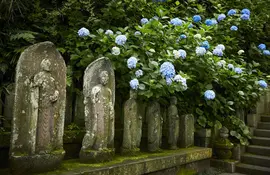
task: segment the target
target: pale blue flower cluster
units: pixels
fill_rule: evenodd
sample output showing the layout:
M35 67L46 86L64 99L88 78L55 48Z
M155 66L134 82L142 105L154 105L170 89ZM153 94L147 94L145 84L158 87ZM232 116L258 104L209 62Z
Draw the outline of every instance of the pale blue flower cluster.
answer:
M117 56L118 55L120 54L120 49L117 47L113 47L112 50L112 54Z
M261 86L263 88L267 88L268 84L264 81L266 80L261 80L259 81L258 82L259 86Z
M243 20L249 20L250 18L250 10L248 9L244 9L240 12L242 13L241 18Z
M225 50L225 46L222 44L220 44L216 46L216 48L221 49L223 52Z
M185 59L187 55L186 51L181 49L177 51L180 53L179 54L182 59Z
M234 69L234 71L235 73L240 74L243 72L241 68L237 67Z
M204 96L206 100L211 100L215 99L216 96L214 91L212 90L207 90L206 92L205 90Z
M184 34L181 34L180 37L180 39L186 39L188 37Z
M140 77L143 76L143 71L140 69L136 71L135 74L138 79Z
M146 18L142 18L140 22L141 22L142 26L143 25L149 22L150 21Z
M180 75L179 74L175 76L174 79L175 82L180 82L182 85L184 90L186 90L187 89L186 78L184 78Z
M258 45L258 48L261 50L265 50L266 49L266 45L265 44L262 44Z
M218 23L216 19L212 19L212 25L214 25L218 24Z
M236 10L234 9L230 9L227 14L229 16L235 15L236 14Z
M108 35L113 35L114 34L112 30L106 30L105 34Z
M269 56L270 56L270 51L268 50L264 50L263 53L264 55Z
M238 29L238 27L236 26L231 26L230 30L235 31L239 30Z
M167 77L166 78L166 84L170 86L172 83L172 79Z
M234 65L232 64L228 64L228 69L230 69L234 70Z
M127 61L127 65L129 69L131 69L136 68L137 60L138 62L137 58L133 57L130 57Z
M218 19L218 23L219 22L225 19L226 17L226 15L224 14L220 14L217 19Z
M173 78L175 75L175 69L173 64L169 62L165 62L161 65L160 69L160 73L161 73L163 77L168 78Z
M205 24L208 26L212 26L213 24L213 23L211 19L206 19Z
M127 39L128 38L124 35L118 35L115 39L115 43L118 45L124 45L126 43Z
M139 86L139 82L136 78L130 81L130 87L135 90L137 90Z
M215 48L213 51L213 55L215 55L221 57L223 56L223 51L219 48Z
M200 46L200 47L204 47L205 49L209 49L210 47L210 45L208 41L203 41Z
M181 19L177 18L173 18L172 20L171 18L170 24L174 25L175 26L180 26L184 23L183 22Z
M196 47L196 54L197 56L201 56L205 55L206 51L207 50L203 47Z
M85 37L90 35L90 34L89 30L83 27L84 28L79 29L78 32L78 36L81 37Z
M244 14L250 15L250 10L245 8L245 9L242 10L241 13Z
M222 61L218 61L217 64L219 67L224 67L226 65L226 61L224 60L220 60Z
M196 23L201 21L201 16L199 15L194 15L193 17L193 21Z
M141 34L141 32L137 31L133 34L136 36L140 36Z

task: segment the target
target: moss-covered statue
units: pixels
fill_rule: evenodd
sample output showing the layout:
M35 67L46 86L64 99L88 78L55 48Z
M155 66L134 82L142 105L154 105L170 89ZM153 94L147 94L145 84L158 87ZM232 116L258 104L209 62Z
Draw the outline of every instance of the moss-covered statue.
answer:
M80 158L81 162L87 163L108 161L111 160L114 154L114 112L115 90L114 73L112 68L111 63L108 59L104 58L100 58L89 65L85 71L84 80L84 87L83 87L85 110L85 125L86 133L83 139L82 146L80 153Z
M130 91L130 96L129 100L127 100L124 106L124 124L123 139L122 150L122 154L127 154L131 155L132 154L136 154L136 152L140 151L139 147L140 145L142 133L142 117L140 114L139 109L139 105L137 101L137 92L133 90Z
M31 172L41 172L50 170L56 168L61 162L65 153L63 149L63 135L65 111L66 89L66 67L63 59L55 47L52 42L42 42L29 47L23 52L18 62L16 70L16 79L14 113L12 131L11 147L10 151L11 169L13 174L27 174Z
M177 149L177 145L179 136L179 119L178 110L176 104L177 106L177 98L174 96L170 98L170 105L168 109L168 139L169 149Z

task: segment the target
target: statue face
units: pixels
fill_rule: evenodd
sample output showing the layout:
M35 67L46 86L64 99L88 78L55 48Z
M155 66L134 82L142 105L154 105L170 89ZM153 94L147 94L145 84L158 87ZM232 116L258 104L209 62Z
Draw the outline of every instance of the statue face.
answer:
M137 99L137 92L133 90L130 90L130 98Z
M177 103L177 98L175 97L171 97L170 101L172 105L176 105Z
M43 59L41 63L41 69L46 71L50 71L51 63L49 60L45 59Z
M100 81L102 85L106 85L107 84L109 79L108 72L106 71L102 71L100 74Z

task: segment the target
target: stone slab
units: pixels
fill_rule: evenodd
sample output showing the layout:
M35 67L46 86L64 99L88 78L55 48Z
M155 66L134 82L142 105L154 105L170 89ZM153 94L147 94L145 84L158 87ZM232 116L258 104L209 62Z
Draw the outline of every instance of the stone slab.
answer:
M211 167L219 168L224 170L225 171L229 173L234 173L236 169L236 164L240 162L236 160L223 160L215 159L211 159L210 162Z
M200 161L206 161L203 163L204 167L202 168L209 168L209 161L212 155L212 150L208 148L191 147L191 148L168 151L161 153L144 154L140 157L127 157L125 158L117 155L113 161L101 164L82 164L77 160L64 161L61 169L53 171L46 173L46 175L51 175L55 174L62 175L78 175L82 174L89 175L111 175L130 174L132 171L132 175L137 175L155 173L166 170L180 167L184 165L187 168L195 168L197 163Z

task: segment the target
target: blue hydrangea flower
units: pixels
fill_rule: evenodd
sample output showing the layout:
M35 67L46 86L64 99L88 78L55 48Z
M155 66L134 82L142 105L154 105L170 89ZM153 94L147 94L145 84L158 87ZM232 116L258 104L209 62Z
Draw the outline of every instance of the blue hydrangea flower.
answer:
M240 12L243 14L250 15L250 10L245 8L246 9L244 9Z
M196 23L201 21L201 16L199 15L194 15L193 17L193 21Z
M228 69L230 69L234 70L234 65L232 64L228 64Z
M172 79L170 78L166 78L166 84L170 86L172 83Z
M136 36L140 36L141 34L141 32L137 31L133 34Z
M189 24L188 29L193 28L195 26L192 24L193 23Z
M175 69L173 64L169 62L165 62L161 65L160 69L160 73L161 73L163 77L168 78L173 78L175 75Z
M225 46L222 44L220 44L216 46L216 48L221 49L223 52L225 50Z
M242 14L241 17L242 20L249 20L250 18L250 16L246 14Z
M80 37L84 37L90 35L90 34L89 30L83 27L83 29L82 27L79 31L78 29L78 36Z
M206 51L207 50L203 47L196 47L196 52L197 56L201 56L205 55Z
M230 30L233 31L237 31L238 29L238 27L236 26L231 26Z
M206 48L204 49L209 49L210 47L210 46L208 41L203 41L200 46Z
M219 48L215 48L213 51L213 55L219 56L219 57L223 56L223 51Z
M151 19L155 20L159 20L159 17L157 16L155 16Z
M266 49L266 45L265 44L262 44L258 45L258 48L261 50L265 50Z
M236 10L234 9L230 9L227 14L229 16L235 15L236 14Z
M215 95L216 96L214 91L212 90L207 90L206 92L205 90L204 96L206 100L211 100L215 99Z
M177 18L173 18L172 20L171 18L170 24L174 25L175 26L180 26L184 23L183 22L181 19Z
M127 61L127 65L129 69L136 68L137 60L138 62L137 58L134 57L130 57Z
M140 69L136 71L135 74L138 79L140 77L143 76L143 71Z
M235 73L240 74L242 73L242 69L238 67L237 67L234 69Z
M106 30L105 34L108 35L113 35L114 34L112 30Z
M127 39L128 38L124 35L120 35L115 38L115 43L119 45L124 45L126 43Z
M175 82L180 82L181 81L183 77L182 76L178 74L178 75L175 76L174 79Z
M120 54L120 49L117 47L113 47L112 50L112 54L117 56L118 55Z
M179 51L178 49L179 54L181 58L185 59L187 54L185 50L180 49Z
M218 24L218 23L216 19L212 19L212 25L214 25Z
M263 53L264 55L269 56L270 56L270 51L268 50L264 50Z
M258 81L259 86L261 86L263 88L267 88L268 85L267 84L265 81L266 80L262 80Z
M142 26L143 25L149 22L150 21L146 18L142 18L140 22L141 22Z
M226 17L226 15L224 14L220 14L217 19L218 19L219 22L225 19Z
M135 90L137 90L139 86L139 82L136 78L130 81L130 87Z
M185 34L181 34L180 37L182 39L186 39L187 37Z
M212 26L213 24L213 23L211 19L206 19L205 24L208 26Z
M226 61L224 60L220 60L222 61L218 61L217 64L219 67L224 67L226 65Z

